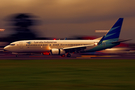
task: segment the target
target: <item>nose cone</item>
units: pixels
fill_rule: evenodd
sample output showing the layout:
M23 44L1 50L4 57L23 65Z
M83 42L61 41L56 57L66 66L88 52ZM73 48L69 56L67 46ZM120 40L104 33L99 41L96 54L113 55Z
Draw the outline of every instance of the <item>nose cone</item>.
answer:
M9 45L7 46L6 47L5 45L4 50L9 51L10 51L10 49Z

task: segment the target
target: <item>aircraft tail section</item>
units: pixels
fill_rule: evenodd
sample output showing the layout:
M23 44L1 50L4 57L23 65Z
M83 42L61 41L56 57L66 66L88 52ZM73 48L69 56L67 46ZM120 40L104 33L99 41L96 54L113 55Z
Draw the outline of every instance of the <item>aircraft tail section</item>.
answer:
M99 45L103 43L103 42L112 41L110 42L114 41L118 41L121 29L123 21L123 18L119 18L117 21L109 31L105 36L104 35L98 44L99 44Z
M123 21L123 18L119 18L117 21L109 31L106 35L105 34L99 42L97 46L91 49L86 51L87 52L93 52L106 49L109 48L111 48L120 44L121 41L117 41L119 40L119 37L122 25Z

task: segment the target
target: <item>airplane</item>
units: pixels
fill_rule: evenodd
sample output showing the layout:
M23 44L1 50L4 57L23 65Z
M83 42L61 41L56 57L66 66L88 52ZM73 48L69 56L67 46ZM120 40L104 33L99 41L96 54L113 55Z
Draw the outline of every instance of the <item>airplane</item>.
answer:
M59 55L64 56L71 57L71 53L81 53L94 52L106 49L111 48L118 45L122 42L129 41L127 40L119 40L120 33L123 21L124 18L119 18L115 24L113 26L108 32L107 34L102 37L92 40L25 40L17 41L10 43L10 45L5 46L4 49L5 50L18 54L21 53L41 53L45 55L47 54L50 55Z

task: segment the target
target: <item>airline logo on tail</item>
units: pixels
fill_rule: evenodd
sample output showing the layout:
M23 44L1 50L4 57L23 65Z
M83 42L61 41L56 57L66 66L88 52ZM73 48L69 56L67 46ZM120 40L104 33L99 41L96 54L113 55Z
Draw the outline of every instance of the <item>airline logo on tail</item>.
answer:
M104 36L103 37L98 44L102 44L102 42L113 41L118 41L121 29L123 21L123 18L119 18L112 28L110 29L108 33Z

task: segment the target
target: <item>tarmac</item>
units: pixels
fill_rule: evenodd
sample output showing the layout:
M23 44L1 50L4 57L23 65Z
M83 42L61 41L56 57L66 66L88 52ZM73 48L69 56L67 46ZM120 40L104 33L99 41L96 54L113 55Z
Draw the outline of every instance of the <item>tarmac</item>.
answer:
M57 59L55 60L62 59L135 59L135 54L129 55L81 55L75 54L70 57L62 57L59 55L17 55L17 56L13 54L0 54L0 60L46 60Z

